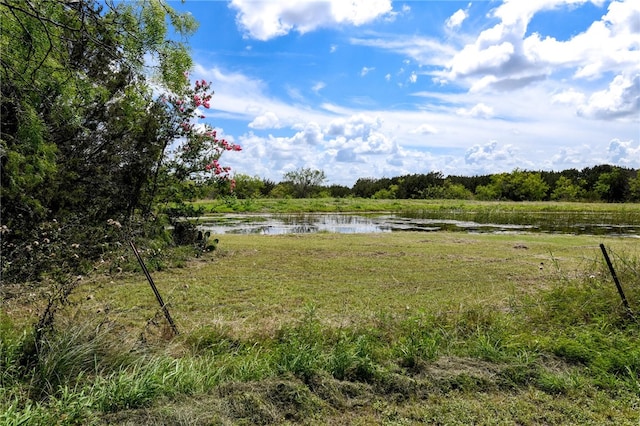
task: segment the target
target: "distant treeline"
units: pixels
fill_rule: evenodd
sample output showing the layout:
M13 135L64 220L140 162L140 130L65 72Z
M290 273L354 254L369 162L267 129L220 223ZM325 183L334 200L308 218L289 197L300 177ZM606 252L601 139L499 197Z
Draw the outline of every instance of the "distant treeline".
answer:
M302 169L287 173L282 182L277 183L269 180L240 174L235 176L235 196L239 198L256 198L261 197L284 198L333 197L352 197L390 199L465 199L488 200L533 201L573 201L636 202L640 201L640 177L638 170L605 164L581 169L569 169L557 172L553 171L531 171L516 169L509 173L505 173L471 176L448 176L436 171L423 174L412 174L388 178L359 178L352 187L337 185L323 185L325 178L324 172L318 170ZM209 187L203 196L212 198L225 193Z

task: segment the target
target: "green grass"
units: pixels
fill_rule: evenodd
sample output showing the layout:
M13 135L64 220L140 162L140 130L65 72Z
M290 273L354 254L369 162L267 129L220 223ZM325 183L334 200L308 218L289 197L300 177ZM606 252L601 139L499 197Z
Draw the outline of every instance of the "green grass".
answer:
M239 335L263 332L270 334L281 326L298 319L311 304L328 325L375 324L382 315L404 315L412 313L455 312L480 303L507 309L511 302L548 286L560 277L571 277L587 274L601 255L598 245L602 239L586 236L521 234L509 235L398 232L400 233L342 235L332 234L270 236L223 235L215 256L194 262L186 269L173 269L154 273L154 277L177 322L187 330L207 325L224 325L236 330ZM112 283L98 281L95 285L83 289L79 296L92 296L91 303L98 310L108 306L111 314L140 325L156 311L155 300L142 273L123 277ZM633 253L638 248L635 239L610 239L610 246L618 253ZM131 300L139 301L132 310Z
M559 202L506 202L455 200L379 199L349 198L328 198L282 199L262 198L249 200L230 198L231 199L200 200L192 203L195 207L200 207L207 213L252 212L276 213L319 212L408 212L412 211L445 212L558 212L572 212L602 214L610 213L623 214L629 218L637 221L640 216L640 208L638 204L630 203L619 204L605 203Z
M640 311L640 248L636 239L546 234L514 234L404 233L359 235L320 234L275 236L223 235L217 250L181 267L151 273L181 333L172 339L150 288L140 272L86 278L58 320L58 332L48 336L37 359L26 368L24 355L30 344L30 333L21 331L33 316L31 298L8 301L0 322L0 424L12 424L581 424L637 424L640 420L640 326L628 318L602 260L598 245L602 241L609 249L633 310Z

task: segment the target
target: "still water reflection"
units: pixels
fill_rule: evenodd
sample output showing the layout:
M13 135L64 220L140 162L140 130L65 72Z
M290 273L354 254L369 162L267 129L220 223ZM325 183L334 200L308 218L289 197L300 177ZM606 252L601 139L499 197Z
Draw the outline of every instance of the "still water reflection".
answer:
M409 217L393 214L364 215L350 214L310 214L235 214L208 216L201 219L199 227L214 234L256 234L271 235L325 232L336 233L376 233L398 231L420 231L424 232L447 231L457 231L479 233L505 233L536 232L605 235L619 235L640 238L640 225L589 223L583 221L571 222L552 218L547 215L538 219L530 217L526 218L528 223L513 223L514 220L506 218L499 223L484 223L463 218L454 219L419 217Z

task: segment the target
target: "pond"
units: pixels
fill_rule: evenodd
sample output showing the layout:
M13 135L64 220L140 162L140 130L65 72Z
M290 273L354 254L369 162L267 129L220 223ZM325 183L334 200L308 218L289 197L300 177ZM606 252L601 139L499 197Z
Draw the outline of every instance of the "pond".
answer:
M337 213L273 214L225 214L200 217L199 228L214 234L253 234L272 235L326 232L333 233L374 233L404 231L434 232L441 231L454 231L476 233L511 233L534 232L599 235L622 236L640 238L640 224L624 224L617 218L588 215L584 213L516 213L503 212L499 215L484 215L480 217L471 212L455 213L416 212L409 214L359 214Z

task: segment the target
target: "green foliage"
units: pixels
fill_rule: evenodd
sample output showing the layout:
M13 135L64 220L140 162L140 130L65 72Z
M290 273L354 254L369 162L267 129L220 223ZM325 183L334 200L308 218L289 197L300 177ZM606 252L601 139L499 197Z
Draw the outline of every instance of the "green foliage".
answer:
M476 199L483 201L491 201L498 200L500 195L498 188L492 185L479 185L476 189Z
M375 194L372 195L371 198L376 199L394 199L396 198L396 194L398 191L398 185L390 185L390 187L388 188L378 190Z
M555 188L551 194L551 199L559 201L577 201L580 197L581 190L579 186L574 184L571 179L565 176L560 176L557 181Z
M498 194L499 199L505 199L515 201L539 201L545 199L548 189L548 185L543 181L540 173L527 172L517 169L510 173L503 173L492 176L492 185Z
M262 196L266 187L265 181L258 177L259 176L252 177L245 174L234 174L235 186L233 192L237 198L242 199L258 198Z
M640 174L637 174L636 177L629 180L629 187L630 201L635 202L640 202Z
M63 245L82 244L84 261L98 260L105 244L113 242L113 238L103 238L107 220L116 221L131 229L137 222L132 219L138 214L148 219L157 185L157 173L167 146L176 136L172 113L162 102L154 99L146 65L146 55L155 56L160 72L154 75L154 85L166 90L181 91L185 86L184 73L191 65L184 43L170 39L166 17L176 24L174 35L185 36L195 29L192 17L174 12L164 1L158 0L136 3L69 2L60 0L37 2L19 1L2 3L0 10L3 26L0 42L3 53L0 73L2 122L0 126L1 194L0 208L3 224L2 252L3 276L4 280L36 279L51 266L61 265L70 273L84 273L87 265L75 260L76 255ZM55 238L42 230L55 221L60 225ZM32 277L25 277L25 267L29 263L34 264ZM46 240L47 250L35 249L33 243ZM53 256L48 262L45 255Z
M307 198L313 195L313 192L327 179L323 170L313 170L309 168L300 168L286 173L283 178L285 182L288 182L292 185L295 197L302 198Z
M509 173L479 176L449 176L444 178L441 172L407 175L391 178L359 178L351 188L335 185L325 187L316 187L312 196L322 195L322 188L329 192L325 196L340 197L356 197L378 199L472 199L483 201L509 200L514 201L541 201L545 200L562 201L594 201L621 202L638 200L636 179L637 171L614 166L603 165L581 170L570 169L559 172L551 172L547 171L535 172L516 169ZM273 187L261 191L261 195L267 195L273 198L301 197L289 179L277 184L277 189L272 191Z

